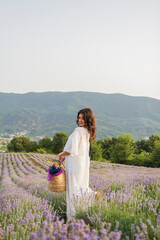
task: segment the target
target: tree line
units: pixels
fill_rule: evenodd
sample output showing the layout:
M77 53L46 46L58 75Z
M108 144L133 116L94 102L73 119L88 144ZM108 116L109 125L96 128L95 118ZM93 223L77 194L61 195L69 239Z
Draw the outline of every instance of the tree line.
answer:
M160 167L160 135L152 135L146 140L144 139L135 141L129 134L122 134L116 138L114 137L102 138L95 141L91 141L91 159L98 161L109 161L109 162L140 166L155 167ZM13 138L7 146L8 151L19 152L32 152L57 154L62 151L67 140L69 136L64 132L59 132L54 135L53 140L49 137L45 137L38 142L32 141L27 137L23 136Z
M93 154L99 153L98 159L99 158L109 160L110 162L117 163L132 165L140 166L153 167L160 167L160 135L152 135L146 140L144 139L135 141L130 135L131 134L121 134L123 135L116 137L118 138L107 138L103 139L103 138L98 140L94 143L93 144L92 150ZM96 152L96 151L97 146L100 150ZM92 160L96 160L94 155ZM94 144L95 146L95 151L94 148Z
M57 154L62 151L66 142L67 142L68 136L65 132L59 132L55 134L55 135L52 140L50 137L45 137L40 140L38 141L40 142L32 141L27 137L23 136L18 137L14 137L7 146L8 151L13 152L29 152L48 153L53 153Z

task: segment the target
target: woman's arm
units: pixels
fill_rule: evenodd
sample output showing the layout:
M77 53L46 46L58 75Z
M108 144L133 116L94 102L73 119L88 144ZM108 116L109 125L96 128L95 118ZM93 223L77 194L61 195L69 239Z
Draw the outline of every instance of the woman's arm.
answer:
M64 161L65 160L65 156L70 155L70 153L65 151L62 152L57 155L58 160L60 163Z
M60 153L59 152L58 157L70 155L70 153L66 151L64 151Z

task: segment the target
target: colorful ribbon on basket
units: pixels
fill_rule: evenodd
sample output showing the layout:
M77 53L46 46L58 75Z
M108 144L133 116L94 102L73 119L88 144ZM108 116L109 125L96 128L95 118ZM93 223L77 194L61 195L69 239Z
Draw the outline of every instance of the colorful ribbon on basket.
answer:
M49 167L48 170L47 180L49 181L54 177L59 175L65 170L61 167L57 167L54 165L53 165Z

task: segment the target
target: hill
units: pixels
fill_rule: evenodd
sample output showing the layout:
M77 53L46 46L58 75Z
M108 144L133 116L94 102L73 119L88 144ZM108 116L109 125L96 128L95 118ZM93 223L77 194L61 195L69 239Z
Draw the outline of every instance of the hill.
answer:
M140 139L153 134L160 134L160 100L146 97L136 97L119 94L108 94L88 92L44 92L40 93L30 92L25 94L5 93L0 93L0 134L3 135L11 134L21 132L27 133L28 137L45 136L53 137L54 134L59 131L64 131L68 134L70 134L76 125L75 122L77 113L81 108L90 107L94 112L97 122L97 138L121 135L123 133L129 133L137 139Z

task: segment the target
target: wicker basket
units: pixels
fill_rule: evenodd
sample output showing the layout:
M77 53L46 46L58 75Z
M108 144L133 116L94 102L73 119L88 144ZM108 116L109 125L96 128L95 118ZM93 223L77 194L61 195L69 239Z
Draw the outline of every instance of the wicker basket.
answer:
M47 182L47 189L53 192L62 192L66 191L66 184L65 169L60 175L56 176L54 176L51 180Z

